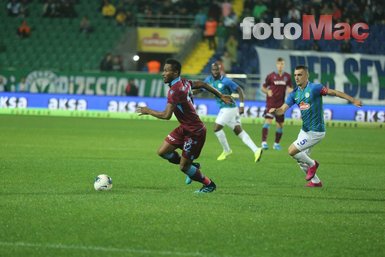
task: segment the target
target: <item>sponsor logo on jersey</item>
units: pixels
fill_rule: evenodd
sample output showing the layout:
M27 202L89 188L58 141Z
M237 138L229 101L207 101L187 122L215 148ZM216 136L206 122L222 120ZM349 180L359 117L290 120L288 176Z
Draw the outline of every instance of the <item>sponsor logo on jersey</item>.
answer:
M306 98L309 98L310 97L310 93L308 92L306 92L305 95Z
M275 83L273 84L278 85L286 85L286 81L282 80L277 80L273 82Z
M310 108L310 104L308 103L306 103L302 101L299 105L301 111L302 110L308 110Z

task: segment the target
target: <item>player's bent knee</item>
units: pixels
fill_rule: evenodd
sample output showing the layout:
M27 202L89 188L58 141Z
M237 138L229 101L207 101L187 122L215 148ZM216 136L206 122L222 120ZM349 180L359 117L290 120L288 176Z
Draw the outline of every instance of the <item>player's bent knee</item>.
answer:
M243 130L241 126L237 125L239 126L235 126L233 130L233 131L235 134L236 135L240 135L238 134L242 133Z
M295 146L291 145L290 145L288 149L288 154L291 156L293 156L300 152Z
M157 152L158 156L159 156L164 159L168 159L172 158L173 154L172 152L170 153L171 152L166 152L159 150Z

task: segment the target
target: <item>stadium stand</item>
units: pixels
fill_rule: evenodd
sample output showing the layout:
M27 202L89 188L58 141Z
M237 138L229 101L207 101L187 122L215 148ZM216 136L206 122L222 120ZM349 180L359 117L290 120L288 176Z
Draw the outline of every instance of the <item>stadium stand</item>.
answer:
M339 10L340 16L334 19L334 23L341 22L347 22L351 24L358 22L364 22L370 25L370 36L366 39L365 44L360 43L354 40L350 40L351 49L351 53L356 53L381 55L385 55L385 45L381 43L385 40L385 7L384 2L379 0L369 1L347 1L349 0L319 2L320 1L287 1L281 2L277 1L253 0L244 0L242 5L236 4L242 6L243 10L237 9L242 12L237 24L241 23L244 17L255 17L255 23L262 22L267 23L271 23L274 17L280 17L283 23L294 22L301 23L301 20L293 20L289 14L289 10L294 6L298 11L300 15L305 14L313 14L317 17L322 14L335 14L335 9ZM322 40L316 41L312 40L306 41L299 39L290 42L289 46L282 41L276 40L272 37L265 40L258 40L254 39L248 40L242 40L242 35L239 29L236 34L238 39L238 55L237 62L233 64L232 73L253 73L259 70L258 66L258 60L256 51L254 47L257 46L274 49L301 50L312 50L315 41L319 47L318 51L329 52L341 52L341 44L344 42L333 40ZM210 63L214 62L221 59L221 53L216 52L204 67L202 73L210 73ZM234 8L235 10L236 1L234 1Z
M322 14L331 14L334 18L334 24L338 22L347 22L351 24L362 22L369 24L370 35L366 40L364 44L350 39L351 49L351 53L373 54L378 55L385 55L385 45L381 43L385 41L385 2L380 0L375 0L371 1L367 0L360 1L356 0L326 1L289 1L281 2L281 6L278 1L267 1L245 0L243 14L239 21L240 23L244 17L251 17L257 5L261 4L266 6L266 10L259 17L255 19L255 23L261 22L270 23L274 17L280 17L284 23L293 22L301 23L301 20L297 21L290 19L288 10L293 6L299 11L300 15L305 14L313 14L317 17ZM314 40L305 41L300 39L294 40L292 47L288 48L281 41L271 38L264 40L241 40L241 34L238 34L239 46L238 45L239 56L256 56L253 46L258 46L275 49L302 50L312 50ZM319 47L318 51L327 52L341 52L341 41L331 40L319 40L317 43ZM250 61L248 57L240 59L235 68L240 67L242 72L248 73L252 71L248 65ZM335 18L336 13L340 13ZM208 71L206 67L203 71Z
M207 64L212 57L214 53L214 50L210 50L206 42L199 42L189 56L186 59L183 65L184 67L184 71L188 74L197 74L201 72L203 67Z
M123 21L119 27L114 18L105 18L102 14L102 4L109 1L85 0L0 0L0 67L14 68L45 69L72 71L99 70L100 61L107 52L114 52L122 38L128 34L126 28L140 26L175 27L195 27L199 29L200 25L193 22L198 18L197 14L203 11L201 19L205 20L210 17L223 22L227 31L226 41L230 34L236 36L238 42L236 58L232 65L231 72L236 73L254 73L259 70L257 54L254 46L259 46L276 49L313 50L314 42L310 41L296 40L287 45L272 38L265 40L242 40L239 24L244 17L256 16L256 22L263 22L270 23L274 17L281 17L283 22L293 21L294 15L288 11L295 8L294 13L319 15L324 14L331 14L335 16L335 21L346 21L352 24L361 21L368 23L370 27L370 35L364 45L353 40L350 43L352 53L376 54L385 54L385 15L385 8L383 0L340 0L320 2L311 0L305 1L295 1L239 0L214 2L203 0L182 0L174 2L170 0L156 1L110 0L116 7L116 13L125 10ZM222 58L223 51L208 50L207 41L194 41L192 46L184 47L190 51L184 57L185 72L194 74L209 73L209 64ZM66 15L56 13L50 17L43 17L43 8L47 2L67 2L73 4L73 8L66 8ZM341 42L321 40L317 41L318 51L333 52L341 52ZM17 35L16 30L25 18L32 29L30 37L22 39ZM93 28L92 33L80 33L79 28L81 20L84 16L88 17ZM22 5L17 9L8 8L12 2L18 2Z
M78 17L42 17L43 11L43 2L37 1L31 1L27 4L29 13L26 17L14 17L7 15L7 10L4 8L0 8L1 39L0 40L5 47L5 51L0 53L0 63L1 67L8 67L21 69L25 68L32 69L48 69L70 71L97 70L100 62L105 53L111 51L124 33L124 30L114 24L114 20L109 20L105 18L100 14L98 1L79 1L74 5ZM27 39L22 40L16 33L17 28L23 19L27 20L32 29L31 36ZM86 16L90 17L91 23L94 28L94 33L88 34L84 34L80 33L79 29L81 17ZM0 0L1 6L6 6L8 1Z

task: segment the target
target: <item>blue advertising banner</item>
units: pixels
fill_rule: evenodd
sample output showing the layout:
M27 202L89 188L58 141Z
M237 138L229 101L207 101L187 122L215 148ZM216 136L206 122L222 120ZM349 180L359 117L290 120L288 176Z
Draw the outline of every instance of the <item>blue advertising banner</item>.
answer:
M0 93L0 109L16 108L20 109L33 108L38 108L52 110L91 111L121 112L128 113L134 113L137 106L148 106L156 110L164 110L166 103L166 98L136 97L102 96L69 95L57 94L42 94L20 93ZM324 104L324 114L325 120L332 120L370 122L385 123L385 106L365 106L359 108L349 104ZM199 115L204 116L216 115L219 109L214 99L205 99L195 98L194 101L196 109ZM257 101L245 101L245 117L254 118L262 118L265 110L265 102ZM286 112L285 118L300 119L300 110L297 106L294 106Z
M346 93L356 98L361 99L364 103L374 105L385 105L385 55L344 54L329 52L301 51L283 50L271 49L256 47L256 51L258 52L260 67L261 83L263 84L267 75L276 69L276 60L280 57L285 60L285 71L292 74L296 65L306 65L309 70L309 80ZM345 101L335 97L327 97L323 99L325 103L342 103Z

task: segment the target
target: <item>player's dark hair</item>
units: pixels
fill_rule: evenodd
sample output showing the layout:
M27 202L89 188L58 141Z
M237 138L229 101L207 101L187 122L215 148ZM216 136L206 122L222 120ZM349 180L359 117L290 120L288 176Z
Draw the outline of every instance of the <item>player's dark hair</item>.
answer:
M277 62L281 62L285 60L281 57L280 56L277 60Z
M175 59L167 59L165 63L168 64L170 64L172 68L172 70L177 72L179 76L181 73L181 69L182 67L180 62Z
M308 67L304 65L300 65L296 66L295 70L299 70L302 69L306 71L307 73L308 71Z

